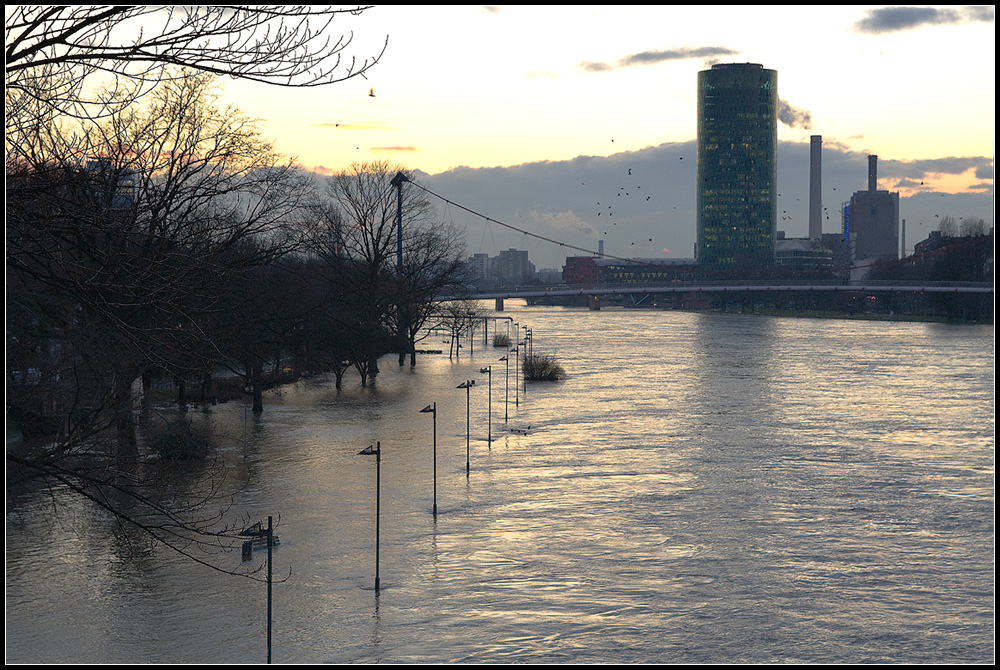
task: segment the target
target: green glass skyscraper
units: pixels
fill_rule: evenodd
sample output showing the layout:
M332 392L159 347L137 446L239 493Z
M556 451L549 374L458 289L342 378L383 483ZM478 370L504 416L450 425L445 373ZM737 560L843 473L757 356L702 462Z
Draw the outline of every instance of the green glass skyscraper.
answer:
M774 260L777 208L777 72L756 64L718 64L698 73L697 234L696 256L699 265L709 268L750 272L771 266Z

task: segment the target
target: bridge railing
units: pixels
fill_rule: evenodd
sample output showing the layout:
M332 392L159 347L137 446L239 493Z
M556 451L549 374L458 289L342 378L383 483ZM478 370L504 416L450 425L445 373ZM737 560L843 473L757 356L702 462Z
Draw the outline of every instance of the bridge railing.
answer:
M586 285L525 285L513 287L472 290L464 295L440 296L439 301L463 299L487 299L529 297L650 293L674 293L704 291L803 291L814 290L837 291L908 292L993 293L994 287L993 282L939 282L876 280L871 281L853 280L783 281L779 280L713 281L682 281L678 280L661 284L629 283Z

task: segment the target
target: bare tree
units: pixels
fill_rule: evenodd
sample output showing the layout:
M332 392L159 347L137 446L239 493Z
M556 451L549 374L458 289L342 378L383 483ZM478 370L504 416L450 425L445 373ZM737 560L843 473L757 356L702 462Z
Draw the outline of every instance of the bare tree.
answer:
M963 217L960 225L961 235L964 237L976 237L986 235L988 231L985 222L982 218L974 217Z
M18 355L8 362L7 416L16 416L29 401L40 404L39 415L56 418L58 439L7 446L8 473L61 484L109 511L115 518L202 562L192 548L223 547L238 539L234 526L204 511L202 503L217 500L220 490L210 487L199 503L181 503L155 495L157 475L136 456L130 388L141 366L158 365L179 371L203 368L220 348L209 336L209 323L227 307L221 287L239 271L243 280L293 247L302 183L290 163L279 158L244 115L214 105L209 75L224 75L281 86L317 86L362 76L379 60L386 44L362 59L351 55L353 34L332 35L337 19L366 10L272 6L234 7L13 6L5 15L5 140L8 309L8 350ZM117 433L115 458L103 446L108 428Z
M211 75L204 74L174 79L150 93L146 104L87 127L78 137L59 143L59 134L50 135L56 145L32 150L25 183L33 187L7 191L25 201L8 213L8 267L34 280L85 316L73 315L72 323L100 329L114 354L113 392L118 410L117 428L123 453L134 452L134 427L129 418L133 383L146 365L168 369L183 378L183 370L210 368L212 361L190 360L195 351L214 352L199 345L205 341L204 320L214 312L236 306L221 301L223 286L251 266L262 266L295 248L297 229L296 213L309 184L262 139L254 123L233 109L216 106ZM59 189L55 174L71 181Z
M366 350L358 351L353 363L365 380L378 374L377 358L392 350L401 351L404 347L395 324L401 300L402 268L398 267L397 215L400 210L399 193L391 182L403 169L384 160L367 163L356 163L328 179L327 190L336 211L335 224L328 227L327 235L333 238L326 243L339 257L334 268L342 275L338 284L351 290L343 295L350 297L349 308L356 325L364 334L356 342ZM401 209L406 231L402 244L407 247L409 233L429 224L432 219L433 210L428 200L416 191L404 189Z
M334 37L334 24L344 16L361 14L367 7L345 9L317 6L79 6L14 6L7 11L5 23L7 130L11 132L11 108L20 109L35 101L60 113L92 118L121 109L171 76L166 67L175 67L284 86L301 87L324 85L363 75L380 60L388 40L374 54L361 58L349 54L354 36L349 32ZM96 79L117 91L112 101L94 99L86 92ZM15 114L14 123L25 120Z
M15 172L8 163L6 207L8 302L8 347L15 342L19 359L8 361L8 414L22 419L32 414L51 425L40 427L48 439L7 447L7 462L19 475L68 487L160 541L202 562L194 547L222 549L239 540L233 527L205 514L203 504L158 499L156 484L168 471L143 462L137 437L133 386L145 369L161 369L180 379L209 370L234 351L221 326L227 313L251 314L263 291L253 281L278 259L297 249L300 205L309 183L260 136L255 125L235 110L215 105L210 74L172 79L152 92L142 106L89 125L73 139L54 131L38 134L51 145L31 147ZM262 332L271 325L244 319L239 325ZM218 498L219 490L206 491L204 500Z
M951 215L947 215L940 220L939 227L939 231L943 237L957 237L959 234L958 224L955 218Z
M458 357L461 346L461 339L467 336L471 338L488 313L487 309L478 301L471 299L445 301L439 304L436 315L440 324L449 331L451 338L449 350L449 358Z
M468 265L462 259L464 248L464 236L452 225L441 223L428 227L411 229L405 233L403 263L397 280L398 304L394 317L394 331L404 336L399 353L399 364L403 365L405 354L410 353L411 368L416 365L416 343L428 322L439 314L437 299L445 293L457 294L463 291L468 281Z

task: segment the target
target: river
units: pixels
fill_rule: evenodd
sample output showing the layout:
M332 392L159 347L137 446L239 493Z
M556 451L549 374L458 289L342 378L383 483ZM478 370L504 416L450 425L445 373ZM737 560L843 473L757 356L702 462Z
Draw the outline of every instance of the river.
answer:
M211 460L185 474L192 492L223 468L229 484L246 483L233 497L233 512L259 520L273 514L281 542L273 557L273 663L988 663L994 659L994 329L983 326L783 318L732 314L510 306L504 315L531 329L533 352L554 355L567 372L565 380L514 386L515 365L479 338L454 361L439 337L420 346L446 353L421 355L414 371L386 357L374 388L363 389L352 374L339 393L329 378L305 380L265 396L265 412L255 421L238 402L190 413L219 437ZM136 554L143 539L92 506L60 490L8 498L6 545L6 655L9 663L256 663L266 661L266 585L206 568L161 546ZM377 440L381 446L379 588L375 591L376 458L356 453ZM434 517L434 416L419 409L436 402L437 513ZM207 558L232 568L241 563L235 552Z

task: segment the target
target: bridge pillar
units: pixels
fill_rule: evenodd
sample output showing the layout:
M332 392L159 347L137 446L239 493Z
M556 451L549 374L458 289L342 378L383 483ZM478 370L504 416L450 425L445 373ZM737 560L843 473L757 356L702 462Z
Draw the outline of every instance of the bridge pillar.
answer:
M495 311L500 312L504 312L504 303L503 298L496 298L495 303Z

